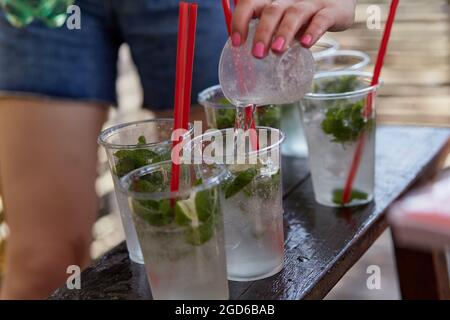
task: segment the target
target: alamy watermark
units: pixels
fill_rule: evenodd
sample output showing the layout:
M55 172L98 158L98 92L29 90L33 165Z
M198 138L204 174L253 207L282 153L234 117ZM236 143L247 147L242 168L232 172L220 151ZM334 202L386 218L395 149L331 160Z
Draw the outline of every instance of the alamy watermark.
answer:
M69 7L68 5L66 12L67 16L66 23L66 27L70 30L80 30L81 28L81 10L79 6L77 5L70 5Z
M66 273L70 275L67 279L66 281L66 285L67 289L72 290L76 289L79 290L81 289L81 270L79 266L77 265L71 265L67 267L66 272Z
M381 7L378 5L369 5L366 9L367 18L366 21L366 25L369 30L380 30L381 28Z
M366 281L366 285L369 290L380 290L381 288L381 268L377 265L371 265L367 267L366 272L369 275Z

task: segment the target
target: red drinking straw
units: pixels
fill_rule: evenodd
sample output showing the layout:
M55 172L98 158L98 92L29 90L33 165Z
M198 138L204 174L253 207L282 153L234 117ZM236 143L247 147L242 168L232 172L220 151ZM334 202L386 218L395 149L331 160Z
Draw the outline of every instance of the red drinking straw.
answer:
M190 112L191 100L192 87L193 69L194 62L195 42L196 27L197 17L197 13L198 5L195 3L191 3L189 7L189 13L188 36L187 42L186 69L186 75L185 73L186 81L186 85L184 94L185 98L184 102L183 125L183 129L188 130L189 116Z
M179 7L178 28L177 47L176 70L175 90L174 111L174 130L177 129L182 128L183 122L184 86L185 84L186 59L187 41L187 27L186 29L188 14L188 4L180 1ZM178 142L174 142L174 146L175 144Z
M231 29L232 13L231 9L230 2L229 0L222 0L222 5L224 13L227 30L229 35L231 35Z
M174 130L181 129L188 129L192 82L193 66L195 43L195 36L197 13L197 4L193 3L189 5L187 2L180 2L179 11L178 30L177 49L176 72L175 92L174 111ZM171 191L176 192L179 188L180 165L172 162ZM173 141L173 146L176 146L180 141Z
M391 32L395 17L396 11L400 0L393 0L391 4L389 13L381 43L378 53L373 76L370 86L374 86L378 84L381 71L384 61ZM364 132L359 137L354 156L350 167L349 174L346 181L342 198L342 203L346 205L350 200L353 183L357 173L364 148L366 136ZM369 93L364 111L364 114L367 118L372 112L372 93Z

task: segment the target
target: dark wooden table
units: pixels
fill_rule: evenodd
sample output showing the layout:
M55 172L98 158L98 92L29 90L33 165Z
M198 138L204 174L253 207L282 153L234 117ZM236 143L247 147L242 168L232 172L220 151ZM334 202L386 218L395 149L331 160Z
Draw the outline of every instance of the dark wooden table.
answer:
M238 282L230 281L230 299L319 299L324 297L355 262L361 257L387 226L385 214L390 204L416 183L433 175L449 151L450 145L450 130L431 128L381 126L377 133L376 174L376 184L375 201L369 205L348 209L335 209L322 206L315 202L306 159L285 158L283 166L284 190L285 268L279 273L267 279L250 282ZM124 242L99 259L81 274L81 290L69 290L64 287L57 290L50 298L55 299L151 299L151 293L143 266L130 262Z

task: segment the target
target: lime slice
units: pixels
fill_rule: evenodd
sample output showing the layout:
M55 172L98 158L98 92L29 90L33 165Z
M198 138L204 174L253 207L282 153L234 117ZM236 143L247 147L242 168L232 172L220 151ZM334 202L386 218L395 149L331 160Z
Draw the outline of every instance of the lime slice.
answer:
M191 198L177 201L175 208L175 220L178 225L183 226L187 226L189 225L195 227L199 226L199 222L195 205L195 200Z
M176 201L175 210L175 220L178 225L188 227L185 234L187 242L193 245L201 245L212 238L214 231L215 216L218 210L217 193L215 190L203 190L192 195L189 199Z

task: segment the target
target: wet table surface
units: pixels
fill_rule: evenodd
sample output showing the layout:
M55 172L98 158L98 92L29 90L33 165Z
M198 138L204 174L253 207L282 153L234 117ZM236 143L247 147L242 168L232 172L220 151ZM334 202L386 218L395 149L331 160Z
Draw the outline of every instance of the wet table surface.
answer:
M319 299L324 297L347 271L365 252L387 226L385 214L389 205L411 187L417 181L430 175L439 163L448 153L450 146L450 129L383 126L377 130L376 173L375 201L368 205L349 209L335 209L322 206L314 201L311 180L306 159L296 158L283 158L284 197L285 265L281 272L267 279L249 282L229 282L231 299ZM146 277L144 266L134 263L129 260L125 244L122 243L97 260L81 274L81 290L70 290L63 287L57 290L49 299L151 299L151 293Z

